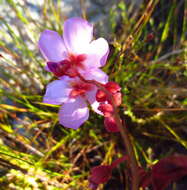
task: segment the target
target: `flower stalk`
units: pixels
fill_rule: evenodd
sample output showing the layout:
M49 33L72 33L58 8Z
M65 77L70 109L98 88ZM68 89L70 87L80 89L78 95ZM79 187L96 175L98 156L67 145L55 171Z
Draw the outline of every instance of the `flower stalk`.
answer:
M40 50L47 62L45 69L48 71L53 73L58 79L48 84L43 102L56 105L61 105L59 112L59 123L66 127L76 129L80 127L89 117L89 113L88 104L90 104L92 108L96 113L101 114L105 117L104 123L105 127L108 132L120 132L126 148L127 154L129 158L129 165L132 177L132 190L138 190L139 181L138 178L138 165L135 156L132 144L129 137L127 127L122 125L122 122L120 118L118 108L121 104L122 99L121 88L116 82L108 82L108 76L99 68L105 66L109 51L109 46L107 42L103 37L96 40L92 40L93 36L93 25L81 18L74 17L66 20L64 23L64 28L62 36L56 32L51 30L44 30L41 35L38 44Z
M120 118L118 109L115 103L112 95L104 86L104 85L94 80L88 80L84 79L80 74L79 77L82 81L83 81L87 83L91 83L95 85L107 95L107 99L111 102L111 106L112 105L114 110L113 115L118 128L119 128L120 133L124 143L129 159L129 166L131 171L132 179L132 190L138 190L139 188L139 180L138 169L138 165L134 151L132 143L129 137L128 130L126 125L124 121L123 123L125 124L123 126Z

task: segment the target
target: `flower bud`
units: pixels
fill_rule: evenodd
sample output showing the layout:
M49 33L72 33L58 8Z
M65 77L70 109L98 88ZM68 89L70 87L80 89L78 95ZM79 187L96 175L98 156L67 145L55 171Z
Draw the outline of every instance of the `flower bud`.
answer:
M99 108L98 106L98 110L99 110L103 113L105 117L111 117L113 112L113 108L111 104L105 103L100 103Z
M119 130L116 123L114 118L112 117L105 117L104 122L105 127L108 132L119 132Z
M121 87L119 86L120 85L115 82L111 81L112 82L108 82L105 86L108 91L114 94L115 93L119 92L121 89Z
M103 90L98 90L96 94L96 100L99 102L105 102L106 100L106 96L105 92L101 91Z
M119 91L118 93L113 94L113 97L114 103L116 106L120 106L122 102L122 95Z

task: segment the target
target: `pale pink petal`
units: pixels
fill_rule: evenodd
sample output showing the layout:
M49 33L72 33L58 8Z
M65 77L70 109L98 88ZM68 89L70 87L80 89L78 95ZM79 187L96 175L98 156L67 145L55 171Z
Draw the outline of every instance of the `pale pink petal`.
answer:
M94 88L90 91L87 91L85 95L93 110L94 111L99 114L102 115L104 114L100 111L98 109L100 103L96 101L96 93L98 89L97 87L92 87Z
M100 60L101 60L97 55L93 54L86 54L86 58L82 63L84 67L84 68L89 69L97 68L101 67L101 65Z
M64 77L64 80L56 80L48 84L47 87L46 92L44 96L43 102L46 103L50 104L59 105L69 100L69 95L72 89L71 88L69 85L68 77Z
M103 38L99 38L99 39L92 41L87 49L85 53L87 54L87 58L84 62L83 64L87 67L92 68L97 68L105 65L109 52L109 46L107 41Z
M49 30L46 30L42 32L38 43L39 48L42 54L47 61L51 61L56 62L63 60L65 56L66 49L64 45L63 39L62 38L57 32Z
M92 67L92 69L80 70L80 74L87 80L95 80L103 84L107 83L108 81L108 75L100 69L96 68L93 69Z
M60 124L61 124L66 127L76 129L80 127L87 119L88 121L89 114L89 110L86 103L84 99L80 97L79 97L73 102L64 103L61 107L59 112L59 116Z
M72 53L84 53L93 37L93 26L85 20L81 18L77 18L76 17L68 19L64 23L64 28L63 37L65 44L68 49L69 52Z
M105 54L101 59L100 62L101 66L104 66L106 63L109 53L109 47L107 51Z

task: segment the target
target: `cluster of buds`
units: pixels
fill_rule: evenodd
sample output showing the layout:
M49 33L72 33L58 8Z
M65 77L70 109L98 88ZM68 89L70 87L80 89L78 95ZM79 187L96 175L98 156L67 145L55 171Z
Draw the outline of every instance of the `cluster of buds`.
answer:
M115 121L114 116L114 111L115 107L117 107L121 105L122 100L121 87L115 82L109 82L105 84L104 87L106 91L99 89L96 94L96 100L101 103L100 104L98 108L103 114L105 118L104 120L104 124L107 131L110 132L119 132L119 130ZM105 92L107 91L108 93Z

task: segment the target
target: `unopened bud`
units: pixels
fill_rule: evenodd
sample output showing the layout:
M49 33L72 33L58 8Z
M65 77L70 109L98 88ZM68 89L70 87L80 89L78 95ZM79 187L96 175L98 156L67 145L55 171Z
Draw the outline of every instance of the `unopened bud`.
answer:
M105 127L108 132L119 132L119 130L116 123L114 118L112 117L105 117L104 122Z
M111 81L112 82L108 82L105 86L108 91L114 94L115 93L119 92L121 89L121 88L118 83Z
M106 103L101 103L98 108L98 110L99 110L103 113L105 117L111 117L113 113L113 109L112 105L107 103L105 104Z
M98 90L96 94L96 100L99 102L105 102L106 100L106 96L105 92L101 91L103 90Z
M114 94L113 95L114 102L116 106L120 106L122 102L122 94L119 92Z

